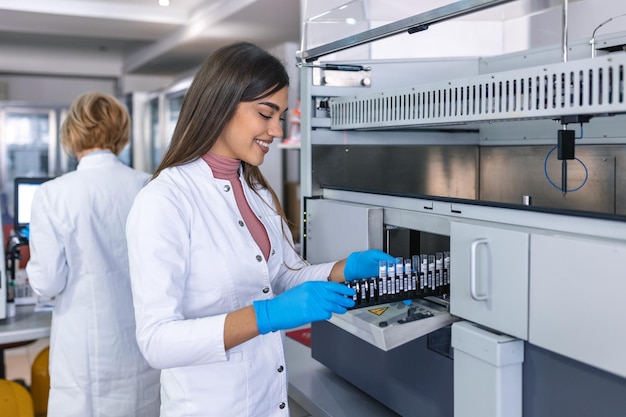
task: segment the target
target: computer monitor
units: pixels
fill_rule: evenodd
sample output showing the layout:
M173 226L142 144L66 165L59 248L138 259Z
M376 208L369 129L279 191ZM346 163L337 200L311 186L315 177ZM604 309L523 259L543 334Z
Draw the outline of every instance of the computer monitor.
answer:
M30 224L31 208L34 195L38 187L43 183L51 179L50 177L17 177L14 181L14 227L15 233L22 235L24 228Z

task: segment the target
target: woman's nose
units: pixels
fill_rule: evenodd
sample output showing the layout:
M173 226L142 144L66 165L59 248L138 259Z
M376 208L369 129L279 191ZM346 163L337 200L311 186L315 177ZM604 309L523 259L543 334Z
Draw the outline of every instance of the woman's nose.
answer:
M283 121L279 119L274 119L274 121L272 122L268 131L268 134L275 138L282 138L283 134L283 130L282 125Z

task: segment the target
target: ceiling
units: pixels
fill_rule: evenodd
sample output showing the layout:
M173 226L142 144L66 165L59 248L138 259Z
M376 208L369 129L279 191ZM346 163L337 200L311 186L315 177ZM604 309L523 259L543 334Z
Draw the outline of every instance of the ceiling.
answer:
M175 75L196 68L213 49L236 40L248 40L268 48L287 42L299 42L300 30L300 0L171 0L168 7L160 7L157 0L0 0L0 43L25 50L39 51L43 48L81 51L115 53L122 57L122 72L128 74L163 75Z

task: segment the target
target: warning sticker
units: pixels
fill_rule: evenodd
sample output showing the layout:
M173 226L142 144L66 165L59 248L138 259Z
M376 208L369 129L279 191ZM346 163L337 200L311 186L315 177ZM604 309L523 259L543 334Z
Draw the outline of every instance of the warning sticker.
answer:
M369 309L368 311L378 316L380 316L390 307L379 307L381 308Z

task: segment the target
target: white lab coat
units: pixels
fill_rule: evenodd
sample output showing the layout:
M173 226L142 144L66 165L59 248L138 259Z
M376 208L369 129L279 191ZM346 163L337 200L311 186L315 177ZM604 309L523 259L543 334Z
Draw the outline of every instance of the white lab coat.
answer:
M31 258L27 266L28 277L33 288L40 295L57 297L52 320L49 367L51 382L48 410L48 417L151 417L158 416L159 404L159 370L151 369L137 348L124 227L127 215L135 196L148 179L148 175L131 169L120 162L112 152L100 151L82 157L76 170L43 184L34 197L30 230L30 248Z
M204 160L200 159L185 165L164 170L140 192L130 212L127 224L127 236L139 347L152 365L163 370L161 374L162 417L254 417L289 417L286 368L283 346L283 331L256 337L227 351L224 347L224 323L226 314L249 305L255 300L268 299L306 280L326 280L333 264L305 265L283 237L283 227L291 240L288 229L271 207L271 198L268 190L260 190L263 199L258 196L241 180L246 198L251 208L265 226L271 243L271 253L267 262L242 220L229 181L214 178L211 169Z

